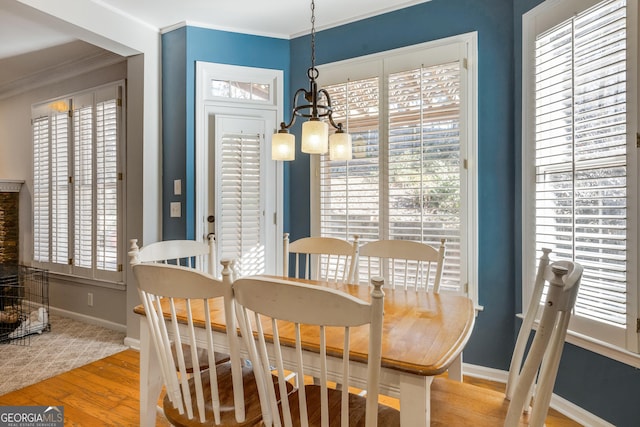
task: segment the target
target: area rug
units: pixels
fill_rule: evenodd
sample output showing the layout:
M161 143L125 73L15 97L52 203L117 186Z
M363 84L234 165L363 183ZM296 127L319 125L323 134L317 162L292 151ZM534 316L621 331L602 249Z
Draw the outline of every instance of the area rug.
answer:
M52 315L50 317L51 330L40 334L33 334L18 340L0 344L0 395L13 391L75 368L103 358L126 349L123 343L126 334L94 325L77 321L69 318Z

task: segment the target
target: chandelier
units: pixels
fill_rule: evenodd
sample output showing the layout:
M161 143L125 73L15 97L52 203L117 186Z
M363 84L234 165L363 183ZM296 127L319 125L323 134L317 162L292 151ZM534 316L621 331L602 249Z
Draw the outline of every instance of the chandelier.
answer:
M272 159L288 161L295 159L295 136L289 133L289 129L294 125L297 116L310 119L302 124L302 136L301 151L310 154L326 154L328 150L330 160L350 160L352 156L352 144L351 135L345 132L341 123L335 123L332 116L333 110L329 93L324 89L319 89L316 80L320 74L315 66L315 1L311 0L311 67L306 71L309 79L309 89L300 88L295 92L290 123L281 122L279 131L272 136ZM337 131L329 137L329 124Z

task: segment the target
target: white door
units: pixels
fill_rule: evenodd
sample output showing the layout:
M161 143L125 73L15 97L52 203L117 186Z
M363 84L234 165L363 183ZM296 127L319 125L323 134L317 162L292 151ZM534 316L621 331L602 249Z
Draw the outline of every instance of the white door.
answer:
M217 259L231 259L236 261L236 272L243 276L276 272L277 258L274 250L267 249L276 247L277 241L276 237L277 229L275 219L276 194L268 184L275 181L271 168L268 145L265 139L275 126L275 113L263 110L213 108L207 121L209 128L209 175L207 230L216 236Z
M282 251L283 163L271 160L271 137L282 117L283 91L283 71L210 63L197 61L196 66L196 145L195 149L196 179L196 219L195 228L196 240L205 240L210 233L216 234L216 259L228 258L236 261L238 274L277 274L282 271Z

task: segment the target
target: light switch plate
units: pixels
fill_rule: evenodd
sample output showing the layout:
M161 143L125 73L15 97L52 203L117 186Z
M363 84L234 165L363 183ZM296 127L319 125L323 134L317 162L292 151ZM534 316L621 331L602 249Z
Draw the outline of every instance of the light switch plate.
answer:
M181 195L181 181L180 179L176 179L175 181L174 179L174 195Z
M171 202L170 205L170 217L181 217L181 202Z

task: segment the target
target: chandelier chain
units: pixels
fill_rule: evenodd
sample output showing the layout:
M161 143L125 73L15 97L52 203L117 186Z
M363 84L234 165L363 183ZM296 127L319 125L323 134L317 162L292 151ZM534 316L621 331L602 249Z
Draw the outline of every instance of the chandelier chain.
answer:
M352 156L352 141L351 136L343 130L342 123L335 123L332 116L333 109L329 92L325 89L318 89L317 79L320 72L316 69L315 42L315 0L311 0L311 31L310 35L311 47L311 66L307 71L309 82L308 89L300 88L296 91L293 97L293 107L290 122L280 122L280 130L272 137L272 160L295 160L295 137L288 132L295 122L297 117L310 119L302 127L302 142L301 151L310 154L326 154L329 150L329 160L350 160ZM335 129L335 133L329 137L328 133L329 125Z
M313 0L311 2L311 68L315 70L315 1Z

